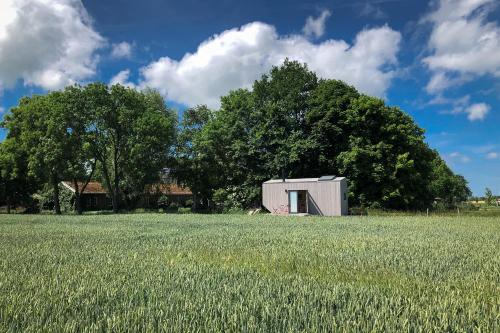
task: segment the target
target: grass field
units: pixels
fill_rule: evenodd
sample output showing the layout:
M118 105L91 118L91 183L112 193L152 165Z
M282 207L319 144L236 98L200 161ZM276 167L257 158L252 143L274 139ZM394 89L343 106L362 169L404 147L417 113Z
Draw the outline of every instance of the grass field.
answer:
M0 331L180 331L264 331L363 331L431 332L436 331L463 332L494 332L500 330L500 218L400 217L293 218L267 216L142 214L138 215L76 216L0 216Z

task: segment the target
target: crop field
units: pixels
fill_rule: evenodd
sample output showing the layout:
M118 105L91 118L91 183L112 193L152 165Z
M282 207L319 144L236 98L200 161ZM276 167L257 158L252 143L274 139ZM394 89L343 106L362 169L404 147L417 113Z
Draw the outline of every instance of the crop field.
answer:
M133 214L129 215L44 216L0 215L0 332L64 331L68 332L137 331L203 331L268 332L277 331L314 332L318 331L377 332L491 332L500 331L500 217L356 217L330 218L227 215L196 215Z

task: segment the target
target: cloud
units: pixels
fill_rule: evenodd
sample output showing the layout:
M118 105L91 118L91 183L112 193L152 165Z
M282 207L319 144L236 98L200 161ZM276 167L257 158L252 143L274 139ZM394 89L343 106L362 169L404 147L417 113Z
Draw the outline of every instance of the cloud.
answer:
M48 89L57 89L77 81L87 79L95 74L98 57L95 52L104 45L105 41L92 27L90 18L80 0L0 0L0 80L4 87L10 88L20 79L24 80L24 85L33 85Z
M127 69L119 72L119 73L110 79L109 85L121 84L121 85L132 88L135 88L136 86L135 84L129 81L130 71L131 70Z
M362 17L367 17L377 19L383 19L387 18L387 14L378 7L373 4L369 2L366 2L363 6L359 14Z
M325 29L326 20L331 16L331 12L328 10L323 10L320 15L316 19L310 16L306 19L306 23L302 30L305 35L309 37L319 38L319 37L323 36Z
M454 99L450 99L439 95L433 99L427 104L432 105L443 105L447 104L452 105L452 110L443 112L441 113L456 114L467 114L467 118L471 121L484 120L489 112L491 108L488 104L482 103L470 103L470 95L466 95L460 98Z
M434 73L426 86L426 90L428 93L435 94L440 93L449 88L460 85L472 79L469 75L452 76L443 71L439 71Z
M483 120L489 112L490 110L490 106L484 103L478 103L468 106L464 111L469 115L467 116L470 121Z
M486 154L486 159L493 160L500 158L500 154L497 152L490 152Z
M459 85L471 79L469 76L493 75L500 78L500 28L495 21L487 21L488 15L494 8L495 0L440 0L436 9L425 17L424 21L431 23L433 27L428 44L431 54L423 59L424 64L434 73L427 87L428 92L435 93Z
M121 42L121 43L112 44L112 48L111 55L114 58L130 58L132 54L132 45L129 43L125 42Z
M453 162L466 163L470 162L470 158L467 156L461 153L457 152L452 152L446 156L449 161Z
M243 87L250 88L253 82L274 65L279 65L287 58L307 63L310 69L322 77L340 79L355 86L362 92L383 97L394 75L394 66L397 62L397 56L401 35L386 25L376 28L359 31L352 44L339 40L330 39L318 44L313 43L301 35L279 36L273 26L259 22L254 22L238 28L227 30L202 42L194 53L187 53L178 61L165 56L141 69L142 85L158 89L168 99L187 105L206 104L212 107L218 107L220 96L226 94L229 90Z

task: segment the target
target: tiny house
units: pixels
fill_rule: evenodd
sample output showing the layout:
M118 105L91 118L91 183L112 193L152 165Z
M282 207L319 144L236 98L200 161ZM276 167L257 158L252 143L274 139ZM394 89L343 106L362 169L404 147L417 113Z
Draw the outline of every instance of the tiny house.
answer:
M339 216L348 214L347 181L345 177L323 176L319 178L284 179L275 179L264 182L262 186L262 203L264 207L272 213L281 215L296 214L306 214L326 216Z

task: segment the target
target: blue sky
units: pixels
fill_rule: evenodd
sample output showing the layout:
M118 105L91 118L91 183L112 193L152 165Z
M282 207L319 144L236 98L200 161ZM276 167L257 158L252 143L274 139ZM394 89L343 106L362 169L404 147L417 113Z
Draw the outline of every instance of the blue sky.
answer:
M420 127L425 128L428 144L439 151L453 170L465 176L476 196L482 194L486 185L500 195L500 6L496 0L455 0L417 1L392 0L332 1L230 1L88 0L1 0L0 5L0 111L2 117L22 96L57 89L75 82L84 83L99 80L107 83L116 82L137 87L151 86L159 90L173 107L180 111L187 106L204 103L217 108L219 96L234 88L249 87L254 80L287 57L305 62L322 77L345 80L363 92L383 98L391 105L396 105L411 114Z

